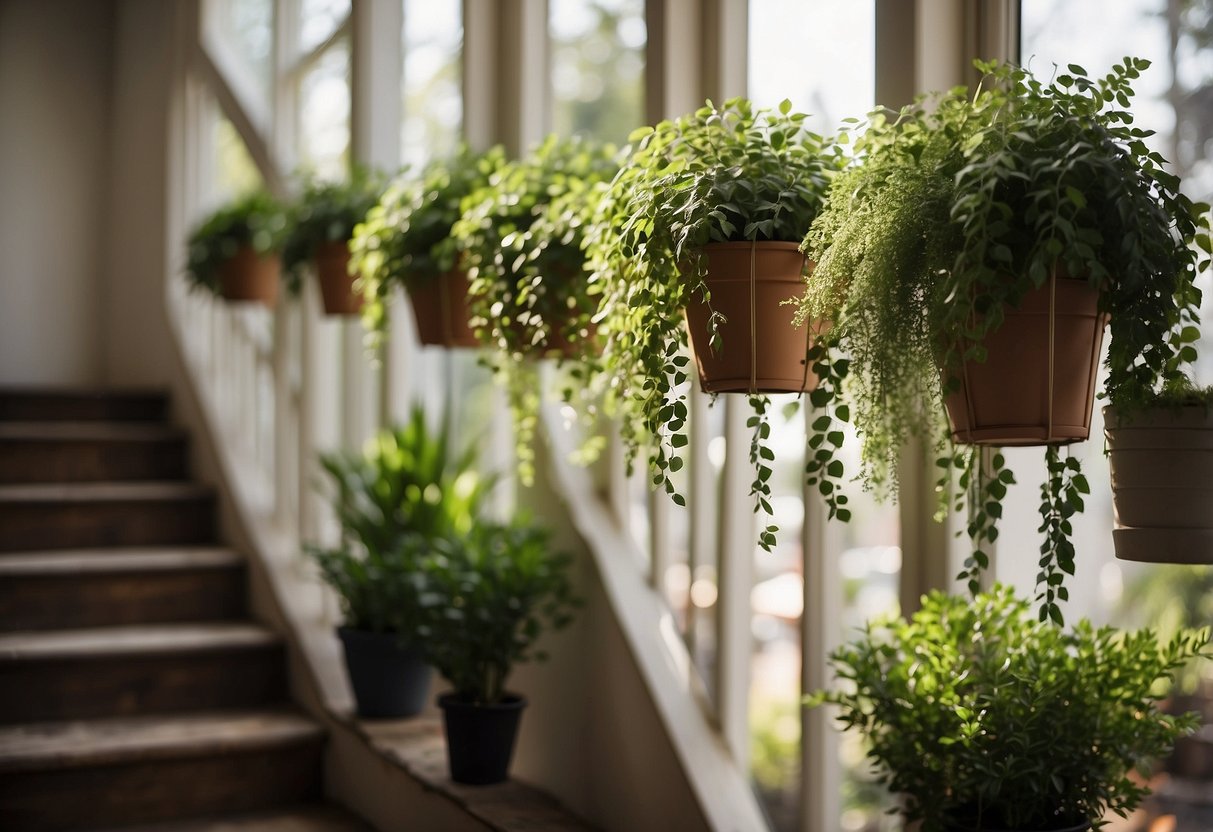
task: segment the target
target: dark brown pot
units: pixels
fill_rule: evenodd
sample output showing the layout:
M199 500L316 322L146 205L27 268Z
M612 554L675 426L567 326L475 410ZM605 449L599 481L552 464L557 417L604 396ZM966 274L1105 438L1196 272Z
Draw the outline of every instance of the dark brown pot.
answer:
M317 248L314 257L317 276L320 286L325 314L330 315L355 315L360 313L363 303L362 295L354 290L355 276L349 273L349 256L348 244L344 241L331 241L320 244Z
M465 271L453 269L432 278L418 281L409 287L408 292L414 314L420 341L423 345L451 347L475 347L479 345L469 325L468 294L469 282Z
M959 374L960 388L947 396L945 402L955 442L974 445L1019 446L1064 444L1088 439L1103 334L1108 318L1098 311L1099 292L1081 280L1059 277L1027 293L1017 308L1007 310L1002 325L988 336L984 345L988 354L985 362L964 361Z
M802 392L814 389L818 380L807 366L810 326L794 327L796 305L785 302L802 296L805 258L794 242L734 242L709 244L702 249L707 261L706 283L711 297L711 310L694 292L684 312L703 392L714 393L773 393ZM708 322L712 309L725 317L719 328L721 351L714 352L709 343Z
M219 275L222 298L229 301L250 301L259 302L270 308L276 306L281 278L280 257L275 253L260 255L250 246L243 246L221 266Z
M1175 408L1150 408L1124 415L1111 406L1104 408L1106 440L1109 456L1116 527L1112 533L1116 555L1119 559L1160 563L1213 564L1213 412L1203 406Z

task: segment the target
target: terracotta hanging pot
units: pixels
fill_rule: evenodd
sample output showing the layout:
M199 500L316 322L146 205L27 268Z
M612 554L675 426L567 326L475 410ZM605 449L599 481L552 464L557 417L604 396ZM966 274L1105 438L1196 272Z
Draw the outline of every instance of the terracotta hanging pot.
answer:
M1099 292L1084 281L1059 276L1025 294L1018 307L1007 310L1002 325L985 339L986 361L963 361L959 374L960 387L945 398L954 441L966 444L1005 446L1053 445L1085 440L1089 435L1102 338L1108 317L1098 311Z
M430 279L423 280L409 286L408 293L414 314L420 341L423 345L451 347L475 347L480 346L469 325L468 294L469 282L465 271L457 269L451 269Z
M802 295L805 258L795 242L733 242L708 244L702 251L707 260L706 284L710 293L711 310L694 292L684 312L702 389L706 393L783 393L813 390L818 380L806 363L811 327L792 325L797 306L786 302ZM722 349L714 352L709 343L708 319L713 310L725 317L719 328Z
M363 302L362 295L354 290L356 276L349 273L349 253L347 241L328 241L317 246L314 256L316 272L321 291L325 315L355 315L360 313Z
M1109 454L1115 517L1113 539L1116 556L1120 559L1161 563L1213 564L1213 412L1202 405L1173 408L1149 408L1125 414L1110 406L1104 408L1106 441Z
M223 263L219 273L221 294L224 299L230 301L250 301L259 302L270 308L276 306L281 278L280 258L277 253L259 254L250 246L241 246L233 256Z

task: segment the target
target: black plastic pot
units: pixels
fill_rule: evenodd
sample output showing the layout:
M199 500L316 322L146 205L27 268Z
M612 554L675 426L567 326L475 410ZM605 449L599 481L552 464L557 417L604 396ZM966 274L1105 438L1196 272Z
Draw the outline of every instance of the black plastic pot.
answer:
M945 826L949 832L1088 832L1091 828L1090 823L1085 821L1076 825L1061 827L1053 827L1049 829L1020 829L1012 830L999 826L977 826L967 822L958 822L949 819L945 821Z
M376 633L340 627L337 631L344 648L346 664L357 705L358 716L369 718L401 718L418 714L424 707L430 687L433 672L417 648L400 646L397 635L389 633Z
M508 694L500 702L488 705L471 703L452 693L439 696L438 703L443 711L451 777L456 782L472 785L485 785L503 782L507 779L518 728L526 700L520 696Z

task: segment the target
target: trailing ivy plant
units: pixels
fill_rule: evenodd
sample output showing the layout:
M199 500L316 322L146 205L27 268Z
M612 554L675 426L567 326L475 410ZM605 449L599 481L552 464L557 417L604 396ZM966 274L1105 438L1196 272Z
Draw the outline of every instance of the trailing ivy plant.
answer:
M580 139L563 139L552 135L519 160L506 163L492 172L487 182L464 199L462 215L451 230L454 243L462 253L471 279L469 290L470 322L482 342L493 348L484 360L504 382L514 416L519 476L526 483L533 478L534 438L541 395L537 357L553 356L562 362L595 350L592 317L598 305L590 293L582 244L585 226L592 216L598 195L620 166L614 146L599 146Z
M281 249L286 227L285 213L278 201L267 192L259 190L249 193L221 207L202 221L192 232L188 241L187 277L192 287L205 289L215 294L220 293L220 272L223 264L245 246L250 246L261 256Z
M900 810L908 822L921 821L923 832L941 832L955 828L1056 830L1087 822L1100 829L1108 810L1126 818L1148 792L1140 775L1180 737L1193 732L1200 722L1197 713L1178 717L1162 713L1158 705L1175 674L1196 656L1209 656L1209 630L1183 630L1162 644L1151 631L1123 632L1081 621L1070 630L1036 620L1029 599L1017 597L1010 588L999 586L968 599L936 592L924 597L922 608L909 620L893 617L869 623L858 640L831 653L830 663L844 688L813 693L809 704L837 706L840 726L864 735L879 781L906 798Z
M287 230L282 253L284 267L297 284L303 277L303 271L312 261L319 245L329 242L348 242L353 235L355 227L366 219L367 214L378 202L383 192L383 178L360 167L354 169L347 180L339 181L324 181L309 178L305 180L302 194L287 210Z
M459 264L459 250L450 230L460 216L462 199L486 183L490 175L506 161L503 150L496 146L482 155L461 144L451 158L433 161L418 174L403 172L384 191L378 203L355 228L350 244L352 269L362 276L364 297L363 322L373 338L381 336L387 324L387 309L396 286L408 287L432 280Z
M661 487L680 505L685 501L670 479L683 465L682 449L688 444L686 386L690 378L683 310L692 296L712 304L704 279L707 265L702 246L719 241L800 241L821 208L832 175L841 165L842 154L832 143L805 128L805 118L785 100L776 111L755 108L748 100L737 98L718 106L711 102L690 115L633 131L631 154L603 198L587 241L594 289L601 297L597 320L605 340L601 366L596 376L605 389L607 404L621 413L623 437L630 465L643 448L656 486ZM758 509L769 517L773 453L765 444L769 433L766 396L750 396L756 415L750 419L756 474L751 491ZM726 348L719 335L720 314L710 314L709 333L712 349ZM771 548L776 528L768 524L760 535L760 546Z
M984 361L984 339L1002 324L1005 310L1060 271L1084 280L1099 291L1099 308L1111 321L1106 395L1118 405L1144 401L1194 355L1200 293L1193 283L1208 245L1207 206L1195 204L1180 192L1178 179L1163 169L1164 159L1144 144L1151 132L1132 125L1132 84L1149 62L1128 57L1103 77L1093 78L1075 64L1046 84L1013 65L977 62L986 77L974 94L962 87L919 100L899 113L873 112L855 142L855 162L831 185L830 200L803 243L816 266L800 307L800 321L825 317L835 323L820 349L849 358L846 380L824 367L819 397L844 397L851 406L831 423L851 415L864 440L861 477L879 496L895 490L898 456L908 437L919 436L933 447L939 460L941 504L947 506L954 474L960 473L956 505L967 506L974 551L960 577L975 589L988 560L981 546L996 539L1002 499L1014 478L1001 457L953 447L942 415L944 395L958 387L962 361ZM1050 448L1042 503L1041 616L1060 622L1064 575L1074 572L1069 523L1087 490L1076 460ZM836 491L846 473L836 465L818 473Z

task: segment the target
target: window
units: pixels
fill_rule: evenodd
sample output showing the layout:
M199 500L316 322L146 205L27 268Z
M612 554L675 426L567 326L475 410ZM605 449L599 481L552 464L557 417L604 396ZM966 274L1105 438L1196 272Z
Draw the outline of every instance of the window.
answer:
M403 53L401 159L407 165L416 166L454 146L459 139L462 119L461 64L463 34L462 3L454 0L403 0Z

